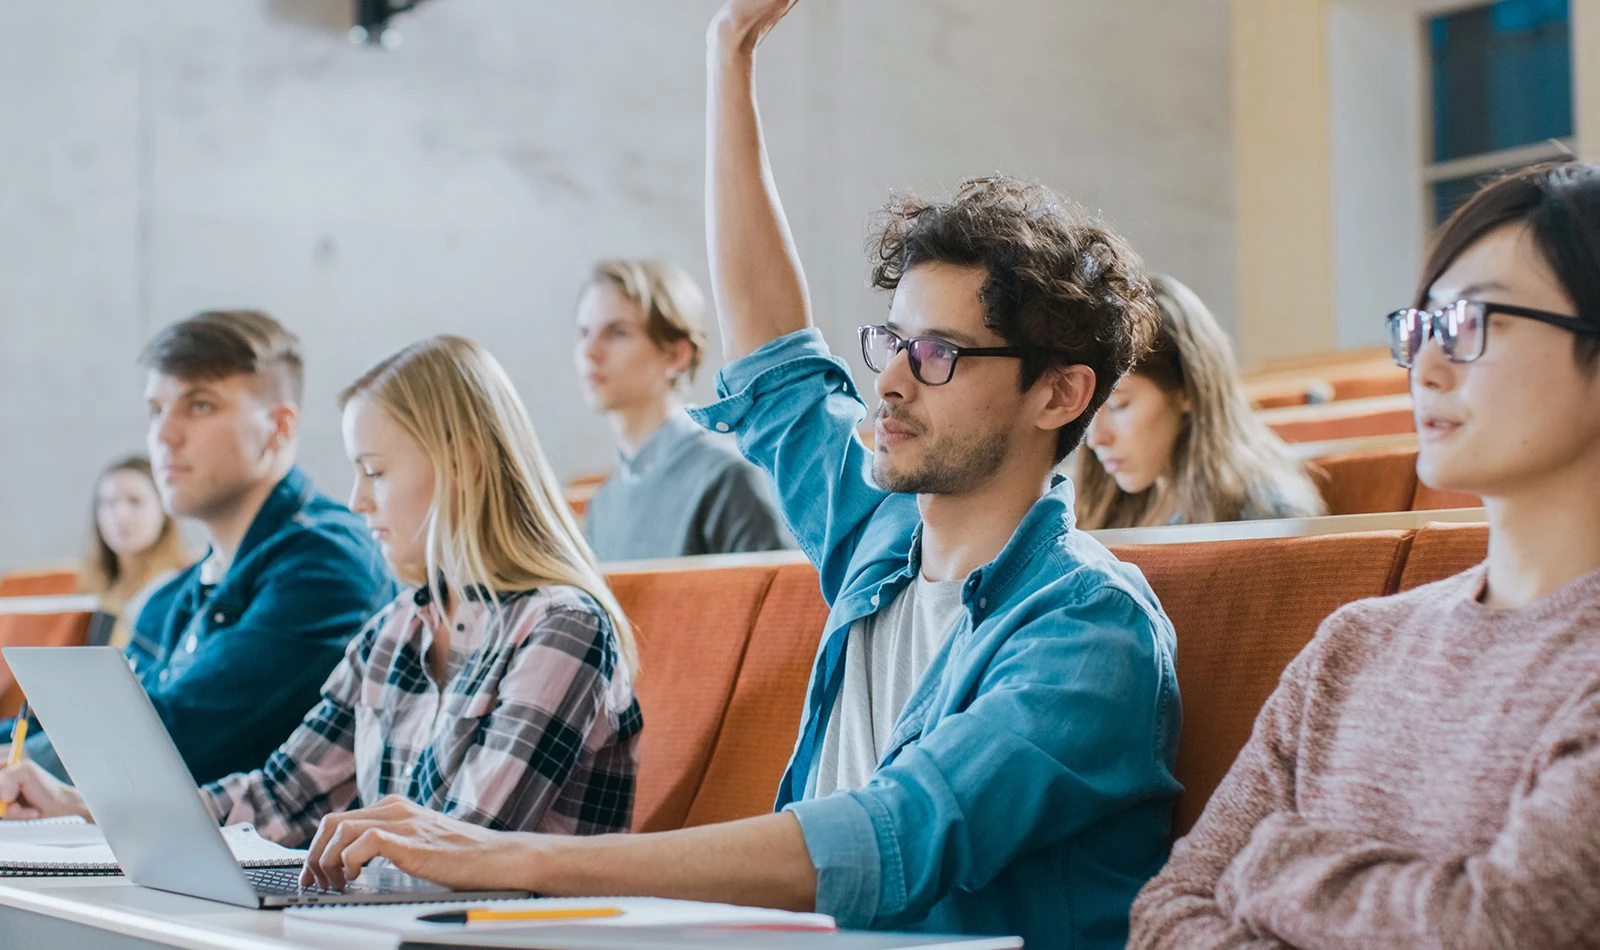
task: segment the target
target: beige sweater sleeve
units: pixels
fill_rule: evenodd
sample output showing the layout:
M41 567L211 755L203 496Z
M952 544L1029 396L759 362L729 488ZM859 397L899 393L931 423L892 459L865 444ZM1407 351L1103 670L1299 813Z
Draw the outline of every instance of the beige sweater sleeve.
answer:
M1313 826L1291 811L1272 815L1255 829L1249 844L1225 873L1221 886L1238 894L1236 918L1255 933L1271 934L1295 946L1320 948L1390 946L1451 948L1600 947L1600 685L1574 698L1547 728L1514 793L1502 829L1485 851L1439 860L1345 830ZM1440 794L1447 797L1459 776L1440 776Z
M1283 946L1275 940L1261 939L1234 918L1234 895L1219 889L1226 871L1250 841L1254 828L1269 815L1295 809L1295 766L1304 699L1303 684L1314 665L1322 637L1318 637L1289 665L1256 720L1251 737L1209 801L1207 807L1188 835L1176 843L1164 869L1142 889L1132 908L1129 948L1148 950L1209 947L1269 948Z

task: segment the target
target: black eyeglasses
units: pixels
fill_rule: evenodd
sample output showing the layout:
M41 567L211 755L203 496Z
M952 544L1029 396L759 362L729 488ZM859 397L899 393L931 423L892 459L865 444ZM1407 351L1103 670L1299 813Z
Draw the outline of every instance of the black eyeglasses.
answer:
M1402 368L1412 368L1430 336L1437 341L1445 358L1453 363L1469 363L1482 356L1486 347L1488 318L1497 313L1534 320L1580 334L1600 334L1600 327L1577 317L1517 306L1474 300L1459 300L1447 306L1433 311L1410 308L1394 311L1386 317L1387 334L1392 358Z
M1020 357L1024 355L1021 350L1009 347L964 347L933 337L903 338L883 324L858 327L863 357L870 370L882 374L897 353L905 350L914 377L925 385L938 386L948 383L952 377L958 359L965 357Z

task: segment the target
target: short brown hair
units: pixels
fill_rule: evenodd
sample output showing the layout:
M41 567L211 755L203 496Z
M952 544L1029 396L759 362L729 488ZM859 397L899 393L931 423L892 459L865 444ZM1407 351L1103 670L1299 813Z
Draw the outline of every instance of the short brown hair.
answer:
M646 334L658 347L665 348L687 340L691 348L688 376L692 382L702 361L707 342L707 309L704 294L692 277L681 267L667 261L619 258L603 260L593 266L587 287L604 282L611 284L625 297L639 305L644 312Z
M948 202L926 202L911 196L898 196L883 210L884 220L873 239L873 286L893 292L907 272L920 265L938 263L986 268L988 275L979 296L985 310L984 323L1013 347L1024 350L1019 382L1026 391L1050 368L1081 364L1093 369L1096 381L1093 396L1082 414L1059 431L1055 460L1059 462L1079 444L1092 418L1118 382L1153 341L1160 320L1152 289L1141 262L1126 241L1081 207L1040 184L999 176L965 180Z
M156 372L183 380L217 380L240 374L257 376L268 398L300 404L303 397L303 362L299 338L267 314L254 310L214 310L200 313L167 326L148 343L139 358L139 365Z

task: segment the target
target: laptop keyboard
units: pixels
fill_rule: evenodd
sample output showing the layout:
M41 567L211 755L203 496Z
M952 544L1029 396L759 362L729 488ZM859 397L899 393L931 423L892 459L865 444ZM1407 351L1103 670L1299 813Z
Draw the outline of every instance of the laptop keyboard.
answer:
M266 895L332 894L373 893L375 889L352 882L343 892L314 886L302 887L299 880L300 870L297 866L283 868L244 868L246 876L259 894Z

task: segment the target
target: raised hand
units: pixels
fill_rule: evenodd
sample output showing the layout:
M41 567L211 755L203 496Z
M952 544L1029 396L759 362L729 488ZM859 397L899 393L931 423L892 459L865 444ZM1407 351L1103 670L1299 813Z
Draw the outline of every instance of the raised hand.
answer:
M371 807L328 816L321 821L301 873L301 885L342 889L374 858L381 857L404 872L457 890L531 890L523 883L538 855L536 835L493 831L432 811L400 796L391 795Z
M729 0L713 18L708 33L708 42L725 50L735 50L751 53L772 28L797 4L798 0Z

